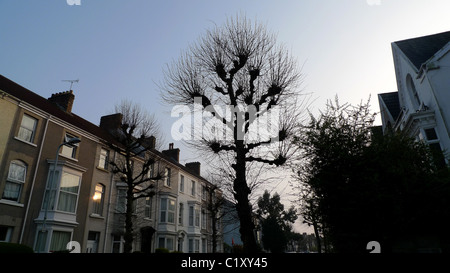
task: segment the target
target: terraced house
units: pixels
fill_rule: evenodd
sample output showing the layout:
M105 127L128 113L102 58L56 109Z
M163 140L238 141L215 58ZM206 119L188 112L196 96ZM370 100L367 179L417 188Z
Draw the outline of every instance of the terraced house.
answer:
M99 127L71 112L75 97L73 90L54 94L46 99L0 75L0 241L26 244L38 252L49 252L65 250L68 242L75 241L80 244L81 252L98 253L122 252L124 228L123 218L125 203L123 182L111 170L109 162L120 159L120 154L109 147L116 142L107 130L111 119L121 122L118 114L102 117ZM211 217L204 208L210 199L202 195L203 190L212 189L213 185L201 176L199 163L190 163L183 165L179 163L179 149L174 149L172 143L168 150L160 152L154 149L155 138L148 145L153 145L152 156L158 158L158 163L151 167L153 171L161 170L166 174L161 181L156 182L156 195L135 201L133 251L153 252L158 248L188 252L211 252ZM137 156L132 163L138 167L142 162ZM220 191L214 189L214 195L221 195Z

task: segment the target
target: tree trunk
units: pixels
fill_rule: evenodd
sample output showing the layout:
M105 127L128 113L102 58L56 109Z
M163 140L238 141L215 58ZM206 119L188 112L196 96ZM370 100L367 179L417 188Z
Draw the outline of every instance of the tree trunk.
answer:
M235 178L233 187L235 192L234 194L237 201L236 208L240 221L240 229L241 239L243 243L244 253L256 253L258 250L254 234L254 226L252 214L252 209L249 203L248 195L250 194L250 190L246 182L245 150L244 145L242 140L238 140L236 143L236 164L232 165L236 173L236 178Z
M316 238L317 247L318 251L318 253L322 253L322 249L321 245L320 234L318 229L318 225L316 221L313 221L313 225Z
M132 219L133 209L133 187L128 187L127 191L127 195L126 199L127 199L126 205L125 222L124 249L124 253L131 253L132 249L133 237L133 223Z

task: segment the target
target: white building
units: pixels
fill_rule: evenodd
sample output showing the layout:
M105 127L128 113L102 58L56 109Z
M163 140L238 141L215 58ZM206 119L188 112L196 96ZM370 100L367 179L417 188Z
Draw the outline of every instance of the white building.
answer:
M392 43L392 49L397 82L398 92L383 93L378 95L382 121L383 133L389 128L395 130L406 130L418 140L424 140L434 149L441 149L447 157L446 161L448 164L448 153L450 149L450 56L450 31L442 33L395 42Z

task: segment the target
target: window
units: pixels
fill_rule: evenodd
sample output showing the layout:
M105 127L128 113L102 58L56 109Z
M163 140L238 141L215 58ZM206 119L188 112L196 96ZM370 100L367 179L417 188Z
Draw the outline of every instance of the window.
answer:
M173 251L174 249L174 239L171 237L159 237L158 247L161 248L165 248L169 250L169 251Z
M123 237L119 235L113 235L113 238L112 243L113 241L112 249L112 253L121 253L123 248Z
M189 239L188 244L189 242L189 253L193 253L194 251L194 242L195 240L193 239Z
M105 190L105 186L101 184L97 184L95 187L95 192L93 198L93 213L98 215L102 215L103 206L104 194Z
M434 128L424 129L426 137L428 141L437 140L438 138L438 137Z
M74 213L76 209L80 181L80 177L66 172L63 172L61 180L59 193L57 210L62 211Z
M207 240L206 238L202 238L202 253L207 253Z
M107 170L108 169L109 155L109 151L105 149L102 148L100 154L99 164L98 166L99 168Z
M193 226L194 224L194 206L189 206L189 226Z
M193 240L195 241L195 253L199 253L200 244L200 240L198 239Z
M203 208L201 212L202 228L205 229L207 228L207 217L206 212Z
M191 181L191 195L195 196L195 195L196 189L195 191L196 186L196 182L195 181Z
M183 203L180 203L179 206L179 214L178 221L179 225L183 225L183 219L184 207Z
M22 140L29 142L33 142L34 141L36 128L37 123L37 119L34 118L28 115L24 114L22 118L21 124L19 130L18 135L17 137Z
M165 178L164 185L168 187L172 186L171 185L171 169L169 168L165 168Z
M166 198L162 198L161 201L160 216L160 220L161 222L172 223L172 224L175 223L175 201L171 199Z
M199 227L200 225L200 213L199 209L195 209L195 226Z
M97 253L98 251L99 240L100 236L100 232L90 231L89 230L87 244L86 249L86 253Z
M27 166L22 162L17 160L13 160L10 164L7 180L5 184L5 187L3 192L2 199L11 200L9 201L19 202L23 186L25 182L26 176L26 172Z
M204 184L202 187L202 199L205 200L206 200L207 196L207 188Z
M184 176L182 175L180 175L180 185L179 190L180 192L184 192Z
M60 154L62 155L69 158L75 158L76 156L76 152L78 148L79 143L75 143L77 144L71 144L63 145ZM70 134L66 134L65 137L65 141L67 141L70 139L76 137Z
M65 250L67 245L70 241L71 237L71 233L70 232L54 231L53 230L50 246L50 252Z
M118 189L117 192L116 207L116 211L119 213L125 213L126 211L126 189L125 189L121 188L123 189Z
M13 227L4 226L0 226L0 242L10 242L11 238L11 234L12 234Z
M146 218L150 218L151 219L152 215L151 217L152 203L152 197L146 197L145 200L145 208L144 215Z
M153 163L149 165L148 173L147 174L148 178L153 178L154 176L154 163Z

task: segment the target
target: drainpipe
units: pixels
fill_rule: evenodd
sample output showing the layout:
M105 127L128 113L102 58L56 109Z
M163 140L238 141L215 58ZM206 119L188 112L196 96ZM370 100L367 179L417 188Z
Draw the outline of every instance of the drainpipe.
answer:
M31 201L35 183L40 161L44 142L46 135L47 130L49 121L51 117L52 116L49 116L46 121L44 131L40 145L37 161L35 169L33 176L30 192L24 217L20 236L19 240L19 244L22 244L23 238L24 233L27 219Z

